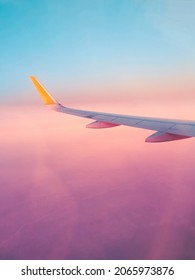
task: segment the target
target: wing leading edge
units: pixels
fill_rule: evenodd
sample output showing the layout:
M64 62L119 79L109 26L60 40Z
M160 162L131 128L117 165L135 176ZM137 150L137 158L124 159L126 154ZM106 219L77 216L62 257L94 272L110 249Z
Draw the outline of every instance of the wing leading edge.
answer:
M85 127L90 128L98 129L103 128L109 128L121 125L129 126L134 127L156 131L155 133L146 138L145 142L152 142L150 143L173 141L193 137L195 137L195 121L178 120L174 120L157 118L144 117L116 114L107 113L91 111L75 109L66 107L62 105L52 97L49 93L34 76L29 76L40 95L42 99L45 104L50 106L56 111L80 117L92 119L93 121Z

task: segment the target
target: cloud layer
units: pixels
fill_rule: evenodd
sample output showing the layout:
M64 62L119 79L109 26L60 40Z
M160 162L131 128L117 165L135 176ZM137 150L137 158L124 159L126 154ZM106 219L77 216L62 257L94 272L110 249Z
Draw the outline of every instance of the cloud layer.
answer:
M194 213L195 183L194 168L195 160L193 154L194 139L162 144L144 144L144 139L151 132L125 127L97 131L84 128L86 120L76 118L34 107L12 107L9 112L6 107L1 109L1 127L2 135L0 141L1 150L0 167L0 188L1 192L0 203L0 259L195 259L194 240L195 228Z

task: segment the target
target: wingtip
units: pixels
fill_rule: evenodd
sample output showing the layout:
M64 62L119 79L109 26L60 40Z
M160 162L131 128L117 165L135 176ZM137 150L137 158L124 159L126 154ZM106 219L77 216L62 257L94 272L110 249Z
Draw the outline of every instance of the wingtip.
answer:
M45 105L49 105L58 104L58 103L48 92L41 84L37 79L36 77L31 75L30 77L29 75L29 77L33 83L35 87L39 93L42 99L45 104Z

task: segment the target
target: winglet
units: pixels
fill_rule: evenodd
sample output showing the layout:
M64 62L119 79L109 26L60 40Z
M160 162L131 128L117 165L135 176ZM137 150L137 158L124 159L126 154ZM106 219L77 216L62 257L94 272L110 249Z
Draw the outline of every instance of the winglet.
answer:
M59 104L48 92L40 83L36 78L37 77L31 76L30 75L30 79L31 79L33 83L40 95L44 103L47 105Z

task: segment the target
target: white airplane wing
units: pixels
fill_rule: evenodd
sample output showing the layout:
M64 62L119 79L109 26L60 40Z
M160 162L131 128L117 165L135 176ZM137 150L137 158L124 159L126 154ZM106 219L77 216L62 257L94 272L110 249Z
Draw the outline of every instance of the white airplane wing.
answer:
M50 106L57 111L68 114L93 120L93 121L86 126L88 128L100 129L101 128L109 128L121 125L129 126L134 127L156 131L144 140L147 142L162 142L171 141L193 137L195 137L195 121L177 120L145 117L126 115L107 113L98 112L92 111L80 110L66 107L62 105L49 94L48 92L40 83L34 76L30 76L31 80L41 96L45 104Z

